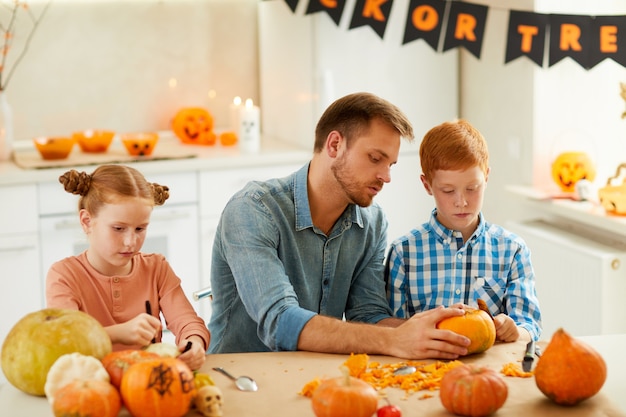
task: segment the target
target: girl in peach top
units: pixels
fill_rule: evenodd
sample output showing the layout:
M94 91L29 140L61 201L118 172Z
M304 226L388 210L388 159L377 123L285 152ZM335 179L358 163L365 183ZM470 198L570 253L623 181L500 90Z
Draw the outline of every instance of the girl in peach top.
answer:
M140 348L161 339L162 332L159 314L163 313L168 328L175 335L178 348L182 352L190 341L192 347L178 357L196 371L203 365L210 338L205 322L198 316L181 288L180 281L163 255L141 253L154 205L162 205L169 196L169 188L147 181L136 169L119 165L102 165L91 174L70 170L59 178L66 191L80 196L78 207L80 223L88 239L89 247L83 253L60 260L51 266L46 279L46 299L48 308L76 309L92 315L104 326L112 341L114 350ZM146 312L147 300L151 307L151 315Z

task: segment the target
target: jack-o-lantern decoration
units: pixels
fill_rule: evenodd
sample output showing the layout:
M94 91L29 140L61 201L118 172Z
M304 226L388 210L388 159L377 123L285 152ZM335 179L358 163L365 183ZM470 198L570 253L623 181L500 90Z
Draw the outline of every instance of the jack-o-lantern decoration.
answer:
M560 153L552 164L552 175L553 179L563 192L574 192L577 182L584 179L592 182L595 178L596 173L595 166L590 157L585 152L575 151Z
M172 129L176 136L180 139L182 143L200 145L215 145L217 137L213 130L213 117L206 109L198 107L187 107L179 110L172 120Z

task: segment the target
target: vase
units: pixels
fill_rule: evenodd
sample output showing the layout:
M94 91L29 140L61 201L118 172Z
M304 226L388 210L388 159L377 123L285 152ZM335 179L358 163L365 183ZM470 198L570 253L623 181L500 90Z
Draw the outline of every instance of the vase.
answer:
M12 110L8 102L4 91L0 91L0 161L9 161L11 158L13 150L13 123Z

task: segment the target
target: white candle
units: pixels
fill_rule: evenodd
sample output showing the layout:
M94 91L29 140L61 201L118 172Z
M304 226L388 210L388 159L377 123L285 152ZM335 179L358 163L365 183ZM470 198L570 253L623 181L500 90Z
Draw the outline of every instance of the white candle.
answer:
M245 153L255 153L260 151L260 110L258 106L254 106L252 99L247 99L244 106L239 107L238 132L237 130L239 144L241 151Z

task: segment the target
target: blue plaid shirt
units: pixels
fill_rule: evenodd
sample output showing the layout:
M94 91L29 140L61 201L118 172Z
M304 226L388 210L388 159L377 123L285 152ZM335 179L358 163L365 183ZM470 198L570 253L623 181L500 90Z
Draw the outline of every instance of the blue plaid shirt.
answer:
M401 318L405 318L440 305L448 306L460 302L476 307L478 298L483 299L494 316L502 312L510 316L517 325L528 330L533 340L538 340L541 333L541 314L535 288L535 280L528 247L520 237L498 226L486 222L481 212L477 229L465 243L460 232L447 229L436 220L436 208L432 213L429 222L392 242L386 261L387 296L394 315Z

